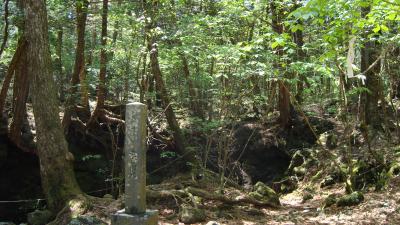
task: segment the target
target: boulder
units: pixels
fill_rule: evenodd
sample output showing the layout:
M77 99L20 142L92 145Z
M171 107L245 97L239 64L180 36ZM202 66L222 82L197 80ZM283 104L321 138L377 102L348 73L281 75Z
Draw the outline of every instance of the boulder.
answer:
M249 196L259 201L265 202L269 202L275 205L280 205L279 197L274 190L263 183L261 182L257 182L254 186L253 190L254 191L249 193Z

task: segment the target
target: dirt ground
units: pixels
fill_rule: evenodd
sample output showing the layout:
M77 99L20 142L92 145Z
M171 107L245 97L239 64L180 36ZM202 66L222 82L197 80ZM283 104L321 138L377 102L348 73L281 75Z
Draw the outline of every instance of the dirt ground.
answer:
M236 206L222 206L218 203L214 202L207 202L207 221L198 224L206 224L210 221L214 221L219 224L234 225L260 225L264 224L273 225L289 225L293 224L309 225L316 224L320 225L337 224L349 225L356 224L400 224L400 176L393 179L386 190L379 192L373 192L365 193L365 198L363 202L357 206L340 208L335 206L323 209L323 204L324 200L329 194L336 193L344 193L343 185L335 185L325 189L316 188L314 198L303 203L302 193L301 188L294 192L283 196L280 198L282 206L276 209L266 208L257 208L250 205ZM175 209L162 206L159 206L160 216L160 220L159 225L184 225L178 221L176 215L177 213Z

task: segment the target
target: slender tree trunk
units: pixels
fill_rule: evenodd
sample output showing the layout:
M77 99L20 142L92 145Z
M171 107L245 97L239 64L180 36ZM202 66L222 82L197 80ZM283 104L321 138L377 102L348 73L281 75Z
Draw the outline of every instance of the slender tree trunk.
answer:
M74 113L76 113L75 108L76 100L78 92L78 85L81 81L81 93L82 99L87 97L85 97L87 92L85 74L85 57L84 53L85 49L85 34L87 15L87 11L89 3L88 0L79 0L76 2L77 24L76 29L77 35L77 39L75 60L74 69L71 80L71 85L68 98L66 104L64 115L62 122L64 129L67 130L71 121L71 118ZM88 104L85 102L83 107L88 107Z
M9 33L9 19L8 21L9 13L9 0L4 0L4 28L3 39L2 43L0 47L0 58L7 44Z
M287 83L282 80L278 81L279 88L278 109L280 114L279 116L279 120L282 128L287 128L289 124L290 118L290 111L291 107L290 96ZM270 8L272 15L272 27L274 31L279 35L283 33L283 27L282 16L284 15L281 9L279 9L276 3L276 0L272 0L270 4ZM276 50L277 57L278 55L278 60L282 60L283 52L284 54L282 47L278 47ZM278 72L283 73L281 69L280 62L275 63L275 67Z
M16 50L7 70L7 72L5 78L3 82L2 87L0 94L0 117L2 114L6 101L8 90L15 71L18 65L21 58L26 50L27 44L25 38L26 37L21 37L18 43L17 49Z
M63 40L63 33L64 35L63 29L64 28L60 27L57 33L57 38L56 53L57 57L56 62L56 66L58 74L57 73L59 88L59 92L60 100L63 101L64 101L65 97L64 86L64 79L65 81L63 70L62 58Z
M25 29L27 42L29 43L27 48L28 62L27 67L28 73L32 78L31 88L33 101L33 108L37 132L37 139L38 153L40 160L40 167L43 189L49 208L55 212L63 208L67 201L72 198L81 193L78 185L75 179L72 163L73 157L69 151L67 145L60 122L58 112L59 112L56 86L52 76L50 51L49 47L47 17L46 6L44 0L24 0L23 4L25 16Z
M21 135L22 135L22 128L23 124L26 119L26 104L29 92L29 87L30 79L29 74L26 67L28 60L26 52L22 54L22 55L15 70L15 73L13 89L13 116L10 124L9 137L16 145L22 149L29 151L33 151L33 149L25 149Z
M107 36L108 14L108 0L103 0L102 17L101 43L100 60L100 64L99 81L97 93L97 102L96 107L89 121L88 122L88 127L91 127L96 124L97 119L103 115L104 114L103 110L105 105L106 79L107 67L107 52L106 48L107 42Z
M152 24L147 24L146 27L147 47L150 54L151 73L154 77L156 85L156 89L160 95L161 100L164 108L165 108L165 115L167 119L168 124L173 133L175 143L177 152L189 163L194 164L196 159L193 151L187 149L186 146L185 140L176 117L166 88L164 82L158 59L158 52L157 43L155 42L155 38L151 32L151 30L156 23L155 18L155 12L158 6L156 3L150 4L152 3L147 4L146 0L142 0L145 16L150 16Z
M364 105L365 115L365 120L366 124L375 127L379 127L383 122L383 115L379 111L378 103L381 99L383 95L383 89L381 81L379 75L381 67L380 60L371 70L367 70L379 57L381 47L380 46L377 41L367 41L364 46L361 50L361 71L367 71L365 74L366 76L366 88L370 91L365 94L365 101ZM370 7L362 8L362 16L366 17L370 10ZM381 107L385 107L384 105ZM384 104L384 102L381 103Z
M190 71L188 62L186 56L181 53L181 58L183 66L183 73L187 82L188 85L189 99L190 108L193 114L194 115L198 117L203 119L204 117L203 113L201 109L201 105L199 99L198 93L196 93L195 87L193 83L193 81L190 76Z
M304 42L304 38L303 31L299 29L297 31L292 34L294 42L296 45L297 50L296 48L297 53L295 58L296 60L301 62L304 61L306 55L302 48L303 48ZM304 75L304 74L299 73L298 75L297 88L296 98L297 102L302 103L303 101L303 95L305 80L306 79ZM296 8L294 10L298 8L300 6L296 6ZM297 22L300 23L301 25L301 22Z

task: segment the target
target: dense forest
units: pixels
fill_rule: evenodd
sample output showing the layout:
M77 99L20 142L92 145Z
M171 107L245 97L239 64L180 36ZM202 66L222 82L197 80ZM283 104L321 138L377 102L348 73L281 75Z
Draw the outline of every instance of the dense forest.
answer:
M400 224L400 34L400 0L76 0L1 0L0 19L0 205L0 225L89 224L208 224ZM148 165L141 175L146 181L147 209L157 210L158 222L115 222L113 215L126 206L131 197L125 168L133 164ZM145 124L146 160L142 163L125 154L132 141L128 129L137 129L128 120L128 103L145 104L147 116L133 118Z

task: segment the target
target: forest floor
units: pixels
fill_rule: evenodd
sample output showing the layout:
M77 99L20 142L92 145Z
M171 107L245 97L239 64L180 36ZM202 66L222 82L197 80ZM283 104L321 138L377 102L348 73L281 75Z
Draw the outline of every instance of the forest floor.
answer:
M309 185L304 183L294 192L280 196L281 206L277 208L263 207L257 207L250 204L232 205L214 201L203 201L201 208L205 210L206 214L206 219L200 223L192 223L198 225L206 224L247 225L276 225L280 224L284 225L297 224L305 225L318 224L343 224L347 225L356 224L400 224L400 176L392 179L386 189L379 192L371 191L364 194L364 201L357 206L345 207L332 206L328 208L323 208L324 201L328 195L334 193L343 194L345 191L342 184L336 184L332 186L324 188L315 188L313 199L303 202L303 188ZM179 221L178 213L179 208L175 201L161 201L150 201L148 208L159 210L159 225L185 225ZM121 205L119 201L114 201L115 204L109 204L106 206L95 206L93 211L88 212L87 215L94 216L102 219L109 224L109 214L119 209ZM150 188L165 188L165 182L164 186L154 187ZM238 191L236 190L228 189L227 194L231 191ZM207 223L214 220L217 223Z

